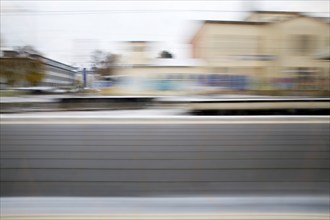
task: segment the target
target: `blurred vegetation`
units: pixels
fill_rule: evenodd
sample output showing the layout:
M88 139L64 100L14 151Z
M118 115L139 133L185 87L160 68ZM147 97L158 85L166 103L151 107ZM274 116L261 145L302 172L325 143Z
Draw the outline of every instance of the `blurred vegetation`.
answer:
M119 55L106 52L100 50L96 50L92 53L91 58L92 59L91 61L93 66L92 69L95 73L100 75L102 77L106 77L114 75L115 70L115 66L118 62L119 58Z
M168 59L173 58L174 58L173 54L167 51L161 51L159 55L159 58L170 58Z

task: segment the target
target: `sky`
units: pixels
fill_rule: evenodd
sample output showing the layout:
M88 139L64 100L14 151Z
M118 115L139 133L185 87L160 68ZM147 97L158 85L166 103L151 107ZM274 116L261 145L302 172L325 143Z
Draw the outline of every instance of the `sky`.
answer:
M119 54L126 54L124 41L151 41L151 53L154 57L162 50L168 50L178 59L185 59L191 57L189 41L200 25L202 20L242 20L247 16L250 10L297 11L320 17L329 17L330 0L208 0L169 0L165 1L157 0L124 0L118 1L112 0L0 0L1 12L0 23L1 47L12 47L28 45L32 45L46 56L64 63L84 67L90 64L90 53L96 49Z

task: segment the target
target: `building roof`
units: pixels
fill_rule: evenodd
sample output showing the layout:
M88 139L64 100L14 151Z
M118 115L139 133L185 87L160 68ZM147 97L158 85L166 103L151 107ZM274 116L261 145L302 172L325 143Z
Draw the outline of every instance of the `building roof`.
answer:
M242 21L238 21L214 20L204 20L203 23L196 32L190 40L189 43L192 43L195 38L202 29L203 28L205 24L228 24L245 25L263 25L268 23L266 22L258 22Z
M202 29L205 24L228 24L247 25L266 25L270 23L274 23L285 22L285 21L303 17L305 17L317 20L322 22L329 23L330 20L329 17L325 18L323 16L323 18L306 15L300 12L286 11L252 11L250 15L244 20L239 21L235 21L215 20L204 20L202 25L197 31L191 39L190 42L191 44L195 38ZM293 17L289 18L290 19L279 21L274 22L270 22L248 21L246 20L254 14L266 14L285 15L293 15Z
M252 11L251 14L255 13L262 14L276 14L291 15L302 15L302 13L301 12L287 11L261 11L255 10L257 11Z
M301 12L289 11L261 11L255 10L257 11L252 11L252 12L248 17L252 15L253 14L268 14L285 15L296 15L298 17L305 17L317 19L327 22L330 22L330 17L324 17L310 16L305 13Z
M319 21L325 22L329 23L329 17L318 17L309 15L303 12L285 11L252 11L250 15L249 14L245 20L247 20L252 16L256 14L260 14L262 15L266 14L273 15L293 15L287 19L274 21L268 22L269 23L276 23L283 22L294 19L304 17L318 20Z
M48 61L57 63L67 67L71 69L76 69L76 67L63 63L49 58L41 55L39 54L30 54L33 56L39 57Z
M72 66L71 66L55 60L49 58L39 54L35 53L33 53L25 52L25 55L21 57L18 51L11 48L1 48L1 57L3 58L5 52L10 52L15 53L15 57L16 55L18 56L13 58L17 58L27 57L34 58L40 58L45 61L47 65L51 65L50 64L46 62L56 63L58 64L66 67L73 70L77 68Z
M205 20L204 23L214 23L219 24L217 23L222 24L232 24L247 25L258 25L267 24L267 22L258 22L242 21L229 21L213 20Z

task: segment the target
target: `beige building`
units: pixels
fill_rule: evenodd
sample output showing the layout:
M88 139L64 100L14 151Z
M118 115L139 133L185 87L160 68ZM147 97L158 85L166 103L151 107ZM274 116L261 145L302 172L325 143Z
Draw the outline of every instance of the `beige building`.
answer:
M255 90L264 89L311 89L309 90L329 89L329 61L321 59L329 53L330 31L330 27L328 22L320 19L311 17L294 12L257 12L252 13L243 21L205 21L201 27L191 40L193 52L193 57L204 60L207 64L208 72L216 75L219 79L219 84L231 89L240 88Z
M148 46L150 42L142 41L132 41L127 43L130 49L126 57L118 67L116 71L116 87L120 90L121 94L137 94L141 95L170 94L186 94L196 90L196 86L194 84L195 79L206 72L205 63L197 59L182 59L160 58L152 57Z
M118 67L116 72L120 86L128 94L153 94L158 93L163 94L167 93L180 94L195 93L207 91L260 90L329 90L329 71L330 29L329 22L321 19L312 17L295 12L261 12L257 11L252 13L243 21L205 21L190 42L192 46L192 59L181 60L177 59L158 59L150 56L149 42L143 41L134 41L128 42L129 52L124 61Z

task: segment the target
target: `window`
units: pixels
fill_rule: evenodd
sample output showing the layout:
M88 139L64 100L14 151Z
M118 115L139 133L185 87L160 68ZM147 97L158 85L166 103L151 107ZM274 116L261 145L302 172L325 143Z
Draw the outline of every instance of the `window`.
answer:
M310 54L313 50L315 43L315 39L312 35L308 35L303 34L299 35L296 35L294 36L292 44L294 45L294 54L299 55L306 55Z

